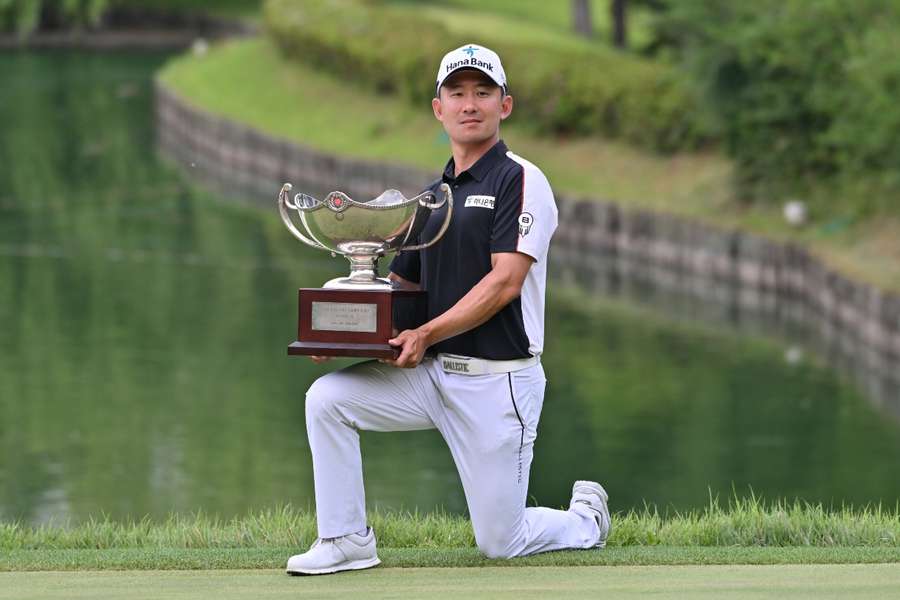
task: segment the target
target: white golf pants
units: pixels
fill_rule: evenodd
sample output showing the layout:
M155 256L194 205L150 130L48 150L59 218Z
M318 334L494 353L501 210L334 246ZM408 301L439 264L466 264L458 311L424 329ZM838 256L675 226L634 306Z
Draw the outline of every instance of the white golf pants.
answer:
M358 431L403 431L437 428L449 447L461 478L478 547L489 557L511 557L558 549L590 547L596 543L600 531L593 517L578 512L525 506L532 452L543 401L545 378L540 363L512 373L471 376L444 372L436 360L427 359L414 369L400 369L374 361L359 363L317 379L306 395L306 422L313 463L319 537L338 537L366 529L363 477Z

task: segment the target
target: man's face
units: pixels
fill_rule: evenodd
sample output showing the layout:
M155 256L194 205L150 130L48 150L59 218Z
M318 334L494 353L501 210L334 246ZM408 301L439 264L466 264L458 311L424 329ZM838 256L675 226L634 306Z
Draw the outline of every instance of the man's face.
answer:
M461 70L447 78L439 90L439 97L432 100L435 117L440 121L452 141L462 144L477 144L492 140L498 136L500 121L508 117L512 109L513 101L511 96L504 96L500 87L484 74L475 70Z

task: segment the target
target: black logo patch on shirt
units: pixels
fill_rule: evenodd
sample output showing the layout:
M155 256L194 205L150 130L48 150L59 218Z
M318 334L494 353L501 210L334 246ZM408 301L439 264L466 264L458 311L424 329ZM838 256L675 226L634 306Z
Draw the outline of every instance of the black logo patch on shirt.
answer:
M524 212L518 217L519 233L520 236L525 236L529 233L532 226L534 222L534 218L532 214L527 212Z

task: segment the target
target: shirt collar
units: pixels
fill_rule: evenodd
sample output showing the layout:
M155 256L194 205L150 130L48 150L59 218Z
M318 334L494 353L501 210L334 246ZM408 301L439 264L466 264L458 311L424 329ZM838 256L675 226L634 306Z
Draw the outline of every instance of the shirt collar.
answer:
M444 169L443 178L444 182L452 182L467 174L471 177L480 182L491 169L503 159L508 149L502 139L501 139L478 159L475 164L459 174L460 175L454 178L455 168L455 162L451 156Z

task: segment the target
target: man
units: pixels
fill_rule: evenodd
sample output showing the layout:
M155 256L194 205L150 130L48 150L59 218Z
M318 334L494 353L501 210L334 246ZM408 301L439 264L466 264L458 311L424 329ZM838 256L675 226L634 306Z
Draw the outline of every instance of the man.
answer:
M596 482L576 481L569 510L525 507L532 451L543 401L545 379L540 362L543 340L544 293L548 244L558 222L551 186L538 168L509 151L499 137L499 123L511 114L513 103L499 57L487 48L468 44L444 56L437 75L433 112L449 136L452 156L434 190L445 181L454 193L454 216L441 242L426 250L401 254L392 261L390 278L403 287L420 286L427 290L429 322L416 329L401 332L390 343L401 349L397 360L360 363L320 378L307 391L306 421L313 462L319 538L307 552L288 559L288 574L321 574L379 565L374 532L367 527L358 430L389 431L437 428L448 445L461 477L478 548L488 556L507 558L558 549L604 547L610 528L606 491ZM428 224L422 238L429 239L445 217L439 210Z

